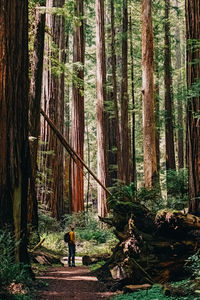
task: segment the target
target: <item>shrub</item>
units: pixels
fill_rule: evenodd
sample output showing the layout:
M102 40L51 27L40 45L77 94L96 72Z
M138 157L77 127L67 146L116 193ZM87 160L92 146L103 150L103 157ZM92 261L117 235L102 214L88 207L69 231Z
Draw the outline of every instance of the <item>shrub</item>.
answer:
M30 284L32 280L30 276L30 266L23 264L19 263L15 263L14 257L15 245L12 235L8 230L0 230L0 287L8 286L12 282L25 284L26 286Z

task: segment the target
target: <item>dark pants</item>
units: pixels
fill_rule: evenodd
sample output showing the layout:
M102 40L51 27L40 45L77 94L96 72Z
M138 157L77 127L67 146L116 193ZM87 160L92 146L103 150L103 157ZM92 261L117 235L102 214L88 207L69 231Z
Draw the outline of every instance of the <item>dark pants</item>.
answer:
M72 260L72 266L75 266L75 244L69 242L68 245L69 250L68 261L68 265L71 266L71 258Z

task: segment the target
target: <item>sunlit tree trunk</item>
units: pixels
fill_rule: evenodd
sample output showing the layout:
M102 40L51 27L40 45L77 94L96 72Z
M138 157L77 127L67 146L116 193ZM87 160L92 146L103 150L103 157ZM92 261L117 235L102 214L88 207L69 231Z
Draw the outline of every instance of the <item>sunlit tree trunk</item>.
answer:
M189 176L189 211L194 214L200 215L200 151L200 129L199 122L200 100L199 93L196 94L198 95L188 100L187 115L188 131L187 129L188 145L188 154ZM200 49L199 45L200 29L200 5L199 0L186 0L186 25L187 47L187 82L188 88L191 88L197 84L199 85L200 73Z
M84 88L84 47L84 31L83 18L84 14L83 9L83 0L75 0L75 15L79 21L75 25L74 29L73 50L73 63L81 63L82 67L74 67L74 71L80 82L77 84L76 80L73 84L72 97L72 115L71 138L71 144L73 148L79 156L83 159L84 139L84 94L83 96ZM72 209L74 212L83 211L84 209L84 199L83 176L83 166L77 161L72 160L71 169L72 200Z
M142 90L143 96L143 137L144 159L144 172L145 188L151 188L156 184L158 174L157 174L156 151L155 128L154 103L154 81L153 76L154 68L153 64L154 64L153 36L152 27L152 22L151 7L152 3L151 0L143 0L142 7L142 78L143 86Z
M104 21L104 0L96 0L96 48L97 70L97 105L96 109L97 119L97 167L98 177L102 184L107 185L107 155L106 132L106 121L105 114L104 105L106 98L106 92L105 88L106 78L105 52L105 44ZM106 193L102 187L98 185L98 212L99 216L106 216L107 212L106 197Z
M11 0L13 1L2 0L0 7L0 102L0 143L1 147L0 164L0 228L5 229L6 227L12 229L17 242L15 255L17 261L28 263L27 246L27 194L29 171L30 165L28 151L28 92L29 88L28 75L28 0L21 1Z
M122 72L121 95L121 130L122 152L122 158L123 174L122 179L125 184L129 184L130 182L130 144L129 129L128 122L129 124L128 111L128 71L127 67L128 59L128 7L127 0L123 0L123 15L122 38Z
M45 49L46 53L45 66L43 80L43 101L42 106L44 110L62 134L63 133L64 115L64 74L60 65L58 64L64 61L64 20L63 16L51 15L51 8L56 7L62 7L66 1L62 0L47 0L46 4L47 8L46 19L46 25L49 31L46 36L46 42ZM39 170L47 175L45 185L45 190L43 193L42 201L48 208L52 212L52 216L59 219L63 213L63 147L57 139L44 120L42 120L41 132L42 142L42 150L46 150L42 154L41 165L43 169Z
M171 72L172 67L171 62L171 53L170 30L169 16L170 4L170 0L165 0L165 21L164 26L165 30L164 53L164 68L165 76L164 74L165 94L165 134L166 156L166 168L167 170L172 169L176 169L175 162L174 138L173 118L172 107L172 70Z
M28 213L28 224L32 225L37 231L38 225L37 197L36 188L37 159L38 145L38 141L40 133L40 116L41 102L42 80L43 65L44 43L45 17L45 14L41 14L38 9L36 10L35 21L35 32L34 49L32 63L31 74L31 78L29 98L30 98L29 105L29 131L30 139L29 146L30 144L31 164L31 170L32 172L30 178L29 190Z

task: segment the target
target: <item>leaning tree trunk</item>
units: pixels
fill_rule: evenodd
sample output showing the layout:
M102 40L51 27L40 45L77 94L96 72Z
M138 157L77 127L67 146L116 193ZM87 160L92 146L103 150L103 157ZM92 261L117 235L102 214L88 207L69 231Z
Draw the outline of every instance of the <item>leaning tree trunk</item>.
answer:
M83 0L76 0L75 5L75 16L80 19L80 23L76 24L74 29L73 52L73 62L82 64L79 68L74 67L74 71L80 82L78 85L77 82L73 82L72 97L72 114L71 137L71 144L73 148L83 160L84 138L84 98L83 94L84 90L84 53L85 49L84 44L84 31L83 18L84 14L83 9ZM77 161L72 160L71 165L71 178L72 200L72 208L73 212L84 211L84 193L83 166Z
M13 232L17 243L15 254L17 261L28 262L27 247L27 192L29 172L30 165L28 151L28 91L29 87L28 74L28 1L8 1L2 0L0 7L0 101L0 142L1 146L0 165L0 229L10 228Z
M63 132L64 118L64 74L62 68L62 66L55 63L56 59L60 63L64 62L64 17L50 14L53 7L62 7L66 1L62 0L47 0L46 5L48 9L46 15L46 25L50 31L46 36L46 40L45 49L47 58L45 60L45 66L43 78L43 92L42 107L50 118L61 132ZM42 138L40 165L40 173L46 174L46 180L42 179L43 189L44 191L40 197L42 201L48 208L51 212L53 217L60 219L64 209L63 200L63 148L53 133L44 121L41 124L41 140Z
M187 130L188 146L188 155L189 177L189 211L195 214L200 215L200 200L199 202L200 194L200 134L199 119L200 101L200 97L198 95L188 100L187 115L187 122L188 126ZM187 45L187 84L189 89L194 88L199 86L200 70L200 50L199 46L200 26L200 4L198 0L186 0L186 23Z
M144 158L144 169L145 187L149 189L153 187L157 182L158 176L157 172L156 153L155 125L154 106L154 84L153 77L154 61L153 54L154 56L153 43L152 21L151 8L151 0L143 0L142 7L142 75L143 87L142 91L143 95L143 136Z

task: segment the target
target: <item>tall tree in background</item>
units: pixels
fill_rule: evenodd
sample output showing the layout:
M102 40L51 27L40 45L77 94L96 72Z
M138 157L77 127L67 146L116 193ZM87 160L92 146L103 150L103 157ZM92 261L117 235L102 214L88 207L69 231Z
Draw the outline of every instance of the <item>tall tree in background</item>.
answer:
M199 92L200 70L200 48L199 44L200 30L200 4L199 0L186 0L186 25L187 47L187 84L189 89L193 88L193 95L196 91L197 96L195 96L188 101L187 114L187 118L188 128L187 133L188 141L188 155L189 177L189 211L194 214L200 215L200 150L200 130L199 121L200 101Z
M57 7L62 7L66 1L62 0L47 0L46 5L47 9L46 18L46 25L49 31L47 34L46 49L45 49L47 57L45 61L45 66L43 78L43 101L42 106L45 112L54 123L61 133L63 133L64 115L64 73L60 64L64 61L64 48L65 44L64 35L64 17L51 14L51 9ZM50 129L43 119L41 130L41 136L43 144L42 146L45 151L41 160L42 167L44 167L43 172L48 173L45 185L46 190L43 194L42 201L47 205L48 209L52 212L52 216L59 219L63 213L63 147L57 139L55 135Z
M28 223L36 229L38 228L38 221L37 202L36 183L37 163L38 141L40 133L40 120L41 98L42 85L43 65L44 43L45 19L45 14L41 13L37 8L35 14L35 30L34 49L32 61L30 89L29 98L30 98L29 105L29 134L31 139L29 143L30 147L31 161L31 168L32 172L30 178L29 192L28 211Z
M122 179L125 184L129 184L130 182L130 145L129 128L128 123L129 125L128 108L128 70L127 66L128 60L128 4L127 0L123 0L123 14L122 37L122 70L121 75L122 73L121 92L121 131L122 153L122 158L123 172Z
M145 188L152 188L155 184L158 176L157 172L156 153L155 127L154 104L154 78L153 80L154 64L153 36L152 27L152 19L151 8L152 4L151 0L143 0L142 5L142 78L143 86L142 90L143 96L143 137L144 159L144 172Z
M96 86L97 90L97 105L96 109L97 119L97 161L98 177L102 184L107 185L107 148L106 139L107 141L106 135L107 131L106 128L106 124L105 111L104 106L106 98L106 79L105 44L104 18L104 0L96 0L96 44L97 76L97 82ZM106 196L106 192L102 187L98 185L98 193L97 197L98 205L98 212L99 216L104 217L107 213Z
M83 19L84 13L83 4L83 0L75 0L75 12L76 22L74 27L73 48L73 63L80 63L81 67L74 66L74 70L75 74L78 78L78 84L77 80L73 82L72 97L72 115L71 138L71 143L73 148L79 156L83 159L84 139L84 94L83 96L84 88L84 54L85 50L84 41L84 30ZM72 160L71 171L71 178L72 200L72 209L74 212L83 211L84 209L84 199L83 176L83 166L77 161Z
M0 105L0 142L1 146L0 165L0 228L9 227L13 232L17 243L15 255L17 261L28 262L26 233L27 229L27 197L29 161L28 148L28 92L29 88L28 75L28 1L20 1L14 0L12 1L2 0L0 7Z
M178 72L177 85L177 105L178 113L177 120L178 130L177 135L178 133L178 165L179 169L184 167L184 145L183 126L183 100L182 85L182 81L183 77L181 72L183 71L181 70L182 64L181 45L180 27L178 23L175 29L176 47L176 66L175 66ZM178 1L176 1L176 5L178 9L179 6ZM178 13L177 14L177 18L179 18Z
M164 48L164 69L165 99L165 133L166 155L166 170L172 169L176 169L175 162L174 138L173 118L172 109L172 73L171 56L171 52L170 29L170 22L169 18L170 4L170 0L165 0L165 14L164 27L165 31Z
M108 124L109 128L108 133L109 131L109 150L108 157L109 179L109 187L118 179L122 179L122 175L121 152L120 134L119 125L119 114L118 105L117 90L116 67L115 39L115 11L114 0L109 0L107 16L108 40L109 38L108 45L108 49L107 53L110 53L107 57L107 84L108 90L107 95L107 99L109 102L111 108L109 112Z
M130 11L129 24L130 43L130 48L131 66L131 89L132 107L132 111L133 109L132 116L132 163L131 180L133 183L134 181L137 187L137 179L136 160L136 154L135 135L135 112L135 97L134 78L134 63L133 46L132 27L132 18L131 13Z

